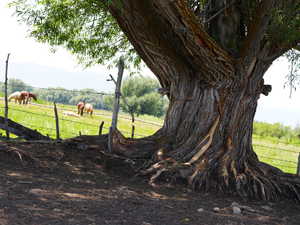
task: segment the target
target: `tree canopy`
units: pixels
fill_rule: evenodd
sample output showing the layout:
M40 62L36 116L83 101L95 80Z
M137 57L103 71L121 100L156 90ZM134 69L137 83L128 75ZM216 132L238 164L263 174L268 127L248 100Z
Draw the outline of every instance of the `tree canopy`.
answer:
M124 5L121 0L108 0L104 1L92 0L41 0L37 1L23 0L15 0L10 5L16 8L16 13L20 21L28 23L31 36L42 42L48 43L52 46L63 46L79 57L78 60L86 65L109 63L114 62L121 54L129 62L136 67L141 63L141 59L118 25L115 19L109 11L111 5L121 9ZM205 31L224 49L232 55L239 57L251 49L256 49L253 53L257 52L257 49L265 47L271 48L268 60L273 60L277 58L290 50L300 49L299 32L300 26L299 1L295 0L261 1L257 0L239 1L241 0L226 1L204 0L183 0L181 4L185 4L192 12ZM230 26L234 24L234 30L239 33L233 38L225 28L221 30L215 28L218 22L215 18L219 16L223 11L232 15L233 19L229 20L224 17L223 22ZM294 60L290 60L293 64L288 83L291 87L299 77L295 68L297 64ZM230 7L237 1L238 5L236 13ZM294 51L293 55L299 55L299 52ZM215 32L222 32L224 36L218 34ZM233 22L238 19L238 23ZM225 8L223 5L225 1Z
M135 67L139 66L141 59L137 55L133 48L128 41L126 37L121 31L115 20L108 11L109 1L87 0L61 0L63 1L51 0L32 1L24 0L18 0L13 2L9 5L16 7L16 13L20 21L25 22L29 28L30 35L40 42L47 43L54 47L61 46L67 49L78 57L79 61L87 66L95 64L109 64L115 61L121 54L125 60Z
M10 78L8 81L7 89L8 93L9 94L10 94L17 91L31 91L34 89L21 80L20 79ZM0 83L0 88L4 93L4 83Z

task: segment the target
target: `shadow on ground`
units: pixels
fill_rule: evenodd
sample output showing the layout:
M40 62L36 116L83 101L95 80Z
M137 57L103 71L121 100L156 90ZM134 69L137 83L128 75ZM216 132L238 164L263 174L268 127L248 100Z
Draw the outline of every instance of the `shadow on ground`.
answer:
M102 225L195 225L205 224L222 225L286 224L295 225L300 223L300 205L294 202L285 200L274 203L257 201L246 201L239 198L210 194L196 193L184 187L178 187L164 186L157 188L150 187L145 179L133 176L125 169L110 168L101 160L101 156L94 152L72 150L72 148L64 149L43 144L37 145L8 143L9 147L30 153L31 160L27 160L22 156L13 151L7 152L0 152L0 225L66 225L70 224L87 225L97 224ZM233 202L251 208L250 212L242 209L241 214L233 214L231 206ZM216 213L215 206L220 209Z

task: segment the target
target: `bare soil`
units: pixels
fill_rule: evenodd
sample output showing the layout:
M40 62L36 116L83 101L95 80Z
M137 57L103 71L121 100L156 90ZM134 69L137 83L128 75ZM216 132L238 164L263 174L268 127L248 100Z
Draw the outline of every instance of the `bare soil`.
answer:
M169 225L247 225L278 224L300 225L300 205L292 200L281 200L277 202L266 202L255 200L244 200L238 197L227 196L211 193L197 193L181 185L162 185L158 187L149 186L147 179L143 177L135 176L131 169L117 164L110 164L96 149L84 147L80 150L61 144L49 144L1 142L0 150L0 225L85 225ZM241 214L233 214L232 203L240 205ZM220 211L214 211L215 207L219 207Z

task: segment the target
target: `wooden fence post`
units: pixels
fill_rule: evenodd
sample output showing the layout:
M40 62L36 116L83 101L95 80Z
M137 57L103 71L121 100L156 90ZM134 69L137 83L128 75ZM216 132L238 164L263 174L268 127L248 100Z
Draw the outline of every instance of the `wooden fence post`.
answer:
M99 136L102 135L103 125L104 127L104 121L102 121L99 127Z
M117 124L119 108L120 97L121 95L120 91L122 79L124 68L124 61L122 57L119 59L118 68L118 76L116 84L115 92L114 105L113 111L112 120L111 126L109 130L108 145L108 151L111 152L112 152L112 134L115 130L117 128Z
M10 55L10 53L8 53L6 61L5 79L5 84L4 82L5 88L5 127L8 128L8 95L7 90L8 74L8 63ZM9 139L10 137L8 129L6 129L6 138Z
M131 138L134 138L135 125L133 123L132 127Z
M298 159L297 171L297 175L300 176L300 154L299 152Z
M54 111L55 115L56 129L56 139L59 140L60 138L59 123L58 113L57 110L56 104L54 101Z

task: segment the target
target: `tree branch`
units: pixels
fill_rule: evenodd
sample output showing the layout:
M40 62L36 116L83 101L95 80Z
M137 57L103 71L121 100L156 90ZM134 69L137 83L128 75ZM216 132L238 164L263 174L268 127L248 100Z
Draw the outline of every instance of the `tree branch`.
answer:
M257 53L261 46L260 47L260 42L263 38L269 21L271 17L268 15L272 9L273 3L274 5L274 0L262 0L257 6L256 10L255 11L257 12L252 22L248 27L249 27L249 31L247 36L242 46L241 50L241 54L242 58L251 57L250 53L251 54L254 55Z
M208 84L213 85L222 80L234 77L235 72L233 60L205 31L194 14L188 6L185 0L170 0L160 1L150 0L146 1L128 0L122 0L122 9L113 3L110 6L110 11L117 21L120 27L143 60L159 79L165 89L169 85L163 85L188 74L192 74L201 81L205 81ZM158 68L157 64L161 65Z
M273 49L268 56L263 59L266 62L271 62L275 60L281 56L288 51L292 49L296 49L296 50L300 51L300 40L299 40L284 46L278 47L276 48L275 46L270 48Z

